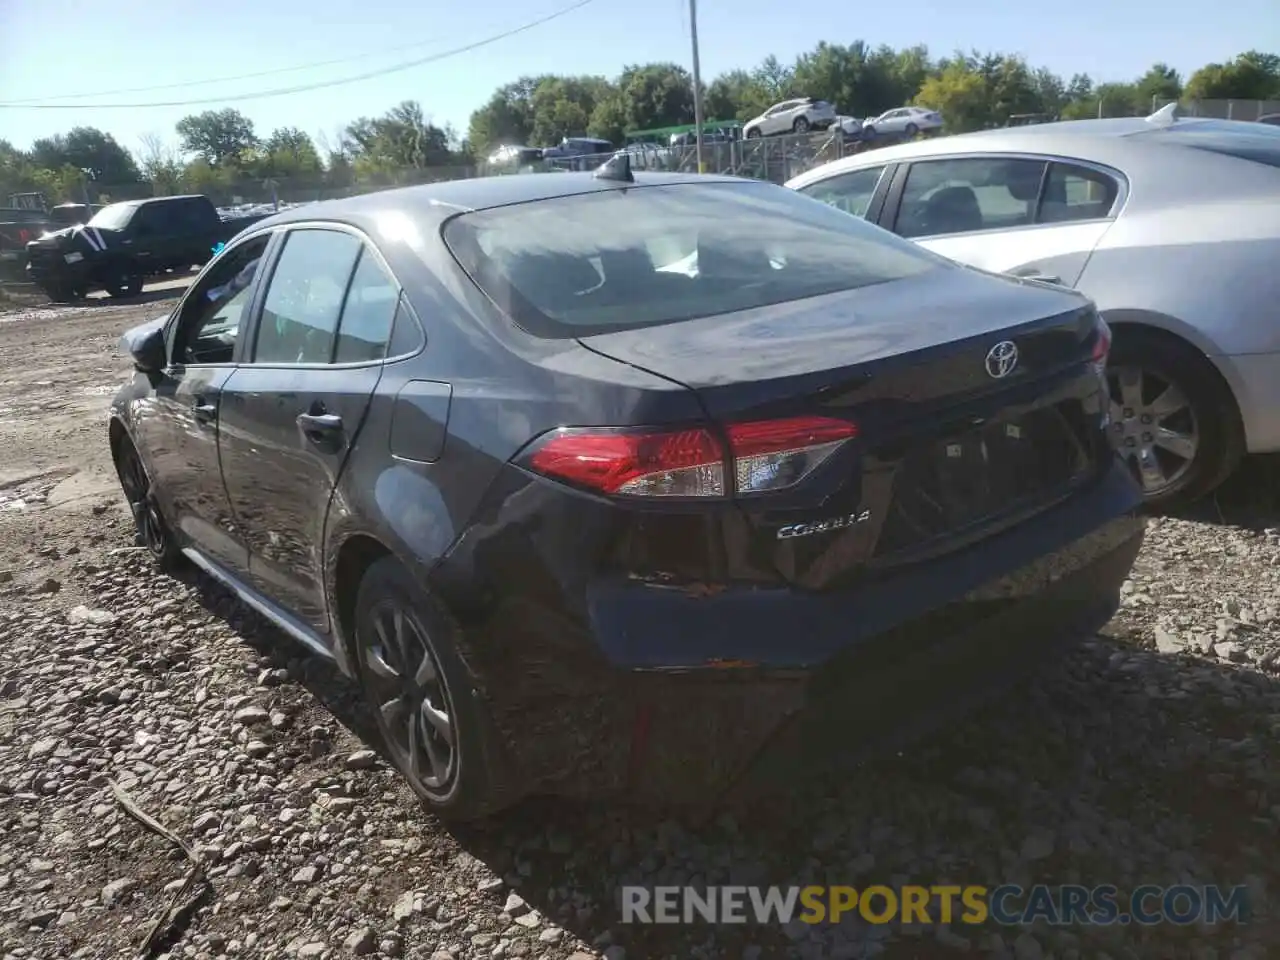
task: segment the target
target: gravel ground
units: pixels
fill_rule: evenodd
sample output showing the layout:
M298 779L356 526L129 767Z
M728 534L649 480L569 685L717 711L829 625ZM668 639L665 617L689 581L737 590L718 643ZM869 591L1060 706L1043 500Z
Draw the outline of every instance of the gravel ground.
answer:
M609 958L938 957L965 954L1017 958L1263 958L1277 955L1280 933L1266 900L1278 877L1273 854L1280 817L1280 766L1273 762L1280 717L1275 658L1280 654L1280 533L1272 463L1255 462L1199 516L1155 520L1119 613L1103 635L961 725L843 778L797 786L788 802L695 823L675 815L549 800L530 801L484 828L449 831L419 806L376 749L367 718L348 684L206 579L156 577L136 547L107 460L103 424L110 386L127 371L113 347L122 329L158 311L153 305L34 309L0 319L0 629L0 957L130 957L187 875L188 861L172 843L127 815L110 790L113 779L138 806L195 848L212 886L156 948L173 957ZM1208 927L920 928L843 923L836 927L624 926L617 921L620 884L1036 883L1249 885L1255 916L1251 924Z

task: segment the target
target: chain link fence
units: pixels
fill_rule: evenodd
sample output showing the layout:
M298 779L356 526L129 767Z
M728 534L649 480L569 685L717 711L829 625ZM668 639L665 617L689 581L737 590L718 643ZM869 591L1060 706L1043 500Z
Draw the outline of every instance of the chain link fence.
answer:
M1187 100L1177 101L1152 99L1152 112L1162 108L1173 102L1179 102L1184 114L1190 116L1217 119L1247 121L1256 121L1266 116L1280 114L1280 100L1237 100L1231 99Z

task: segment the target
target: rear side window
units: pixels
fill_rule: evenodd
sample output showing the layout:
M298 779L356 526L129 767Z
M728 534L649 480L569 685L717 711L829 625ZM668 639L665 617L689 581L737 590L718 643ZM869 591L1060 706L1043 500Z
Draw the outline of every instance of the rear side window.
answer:
M1119 185L1113 177L1089 168L1054 162L1050 166L1041 200L1038 223L1063 223L1104 218L1109 215L1119 193Z
M335 337L346 291L363 243L349 233L319 229L299 229L289 234L270 279L258 332L253 359L254 363L329 363L333 354Z
M1197 149L1280 168L1280 128L1266 124L1225 121L1199 121L1175 124L1170 127L1133 134L1148 141Z
M949 267L949 263L864 221L772 183L720 183L642 186L561 197L461 214L448 221L443 236L458 262L495 304L527 332L550 338L586 336L756 308L897 280Z
M362 252L343 307L334 360L339 363L379 360L385 357L400 292L398 286L366 246Z

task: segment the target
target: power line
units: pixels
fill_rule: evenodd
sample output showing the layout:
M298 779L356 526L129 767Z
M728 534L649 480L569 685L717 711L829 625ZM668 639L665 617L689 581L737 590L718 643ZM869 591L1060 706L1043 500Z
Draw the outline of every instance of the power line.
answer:
M335 87L380 77L438 61L492 44L524 32L566 15L590 4L595 0L578 0L572 4L545 16L517 27L478 41L425 57L419 58L349 77L253 93L184 100L135 103L33 103L20 101L0 102L0 109L85 109L139 109L163 107L182 107L254 100Z
M248 73L158 85L115 89L73 94L65 94L6 101L0 101L0 107L44 104L56 101L80 100L85 98L186 88L280 75L342 64L426 46L439 46L440 40L431 40L371 51L346 57Z

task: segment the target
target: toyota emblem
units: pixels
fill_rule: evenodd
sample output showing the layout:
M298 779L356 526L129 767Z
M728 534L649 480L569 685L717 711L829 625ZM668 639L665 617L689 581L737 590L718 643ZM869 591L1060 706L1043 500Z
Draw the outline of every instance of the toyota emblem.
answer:
M995 344L988 352L985 359L985 367L988 374L995 379L1002 379L1010 375L1015 369L1018 363L1019 355L1018 347L1014 342L1006 340Z

